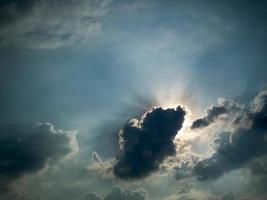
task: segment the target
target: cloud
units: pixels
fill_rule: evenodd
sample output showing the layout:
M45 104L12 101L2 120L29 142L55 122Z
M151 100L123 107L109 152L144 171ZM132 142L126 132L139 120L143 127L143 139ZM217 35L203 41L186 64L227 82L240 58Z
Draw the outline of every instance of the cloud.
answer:
M227 193L215 194L211 193L211 191L202 190L191 188L187 191L183 192L179 192L164 199L165 200L251 200L256 198L250 198L244 197L244 196L232 191L226 192Z
M86 200L103 200L102 196L99 195L95 193L88 193L86 196Z
M191 188L188 192L176 194L174 195L172 195L164 199L165 200L210 200L211 198L210 194L207 193L199 190L192 189Z
M35 174L46 169L57 161L62 158L68 158L78 152L78 147L75 135L75 132L60 130L56 130L52 124L48 123L39 123L32 128L25 127L9 126L1 127L0 130L0 187L7 189L10 184L28 174Z
M159 168L159 166L164 160L167 157L175 154L175 145L173 141L177 133L182 127L182 126L186 112L182 107L179 106L175 109L164 109L160 107L155 108L143 115L140 121L133 119L123 127L119 134L122 153L114 167L114 173L116 177L123 179L132 179L145 177Z
M144 189L140 188L133 190L123 189L123 188L119 186L115 186L111 189L113 190L104 198L101 196L94 193L88 193L86 197L86 200L148 200L150 199L147 192Z
M249 168L251 171L253 175L257 175L261 176L263 175L267 175L267 158L265 157L257 159L256 159L252 162L250 163Z
M112 162L107 161L103 161L99 156L96 151L91 154L91 158L92 162L88 167L87 165L86 171L88 174L89 175L94 176L94 175L98 177L105 178L113 178L112 167L113 167Z
M70 0L65 1L59 0L23 0L21 1L15 0L9 1L1 1L0 6L0 46L9 46L35 48L54 48L74 43L88 40L99 33L101 29L101 18L105 15L109 8L108 7L109 1L105 0L80 0L76 1Z
M255 98L252 104L253 108L253 111L257 113L263 113L267 114L267 91L265 90L266 91L261 91Z
M206 113L203 117L198 119L193 122L191 127L192 129L203 128L208 126L215 121L224 115L230 114L239 113L242 111L244 112L245 110L242 106L235 102L235 101L223 98L219 98L218 101L218 105L216 106L212 106L207 109Z
M216 152L209 158L205 159L198 163L194 169L195 173L200 180L211 179L217 178L221 176L226 172L243 167L249 162L256 158L263 156L267 153L267 114L266 110L267 100L267 91L261 91L255 98L250 108L246 109L247 110L246 114L237 116L233 122L235 129L231 132L222 132L219 136L215 141L215 148ZM227 119L228 115L232 115L231 110L229 110L229 113L226 118ZM247 124L247 127L244 127L244 124Z

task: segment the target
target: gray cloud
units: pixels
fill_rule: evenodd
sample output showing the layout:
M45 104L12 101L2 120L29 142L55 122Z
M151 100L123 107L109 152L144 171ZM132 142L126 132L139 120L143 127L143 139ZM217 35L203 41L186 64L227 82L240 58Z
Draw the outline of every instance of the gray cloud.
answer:
M100 18L103 17L108 10L107 6L109 2L105 0L80 0L76 1L70 0L65 1L59 0L34 0L24 1L13 0L9 1L1 1L0 6L0 46L19 46L33 48L55 48L77 42L85 41L89 39L100 32L101 26Z
M206 113L203 117L198 119L193 122L191 127L192 129L203 128L208 126L224 115L231 114L231 115L236 114L234 115L243 114L243 112L246 112L246 109L237 103L235 101L223 98L219 98L218 103L220 105L212 106L207 109Z
M255 197L253 198L249 197L251 198L244 197L244 195L241 195L235 192L231 191L225 193L219 194L212 194L211 191L202 190L191 188L187 191L183 192L178 192L178 194L172 195L164 199L165 200L250 200L255 199ZM262 198L257 198L260 199Z
M266 99L267 94L266 91L261 91L255 98L252 104L252 108L244 115L242 121L241 119L233 121L236 128L233 132L227 132L221 133L215 141L215 146L216 152L209 158L202 161L198 163L194 169L195 173L200 180L207 179L213 179L221 176L226 172L243 167L250 161L254 159L262 156L267 153L267 142L266 138L267 134L267 114L266 110L267 98ZM243 127L243 124L240 124L241 121L246 122L247 127Z
M200 119L198 119L195 121L193 123L191 128L193 129L195 128L199 128L207 126L215 120L216 120L216 118L222 114L226 113L228 111L222 106L215 106L211 107L211 108L207 110L207 115Z
M86 173L90 176L95 176L103 178L109 178L113 177L112 168L113 167L112 162L107 161L103 161L99 156L97 153L98 152L93 152L91 156L92 162L89 166L86 167Z
M259 93L260 94L256 96L253 102L253 106L254 112L258 112L265 113L266 115L267 111L267 91L262 91Z
M86 200L103 200L102 196L99 195L95 193L88 193L86 196Z
M265 157L257 159L256 159L252 162L251 163L249 166L249 168L253 174L254 175L258 175L262 176L263 175L267 175L267 158Z
M54 164L58 160L62 158L67 158L78 152L78 146L76 142L75 132L59 130L54 129L53 125L48 123L40 123L32 128L13 126L0 127L0 185L3 190L8 188L9 184L21 178L25 175L32 174L39 172Z
M148 200L150 199L147 192L143 189L141 188L134 190L123 189L123 188L119 186L114 186L116 187L113 187L111 192L105 197L104 198L101 196L94 193L88 193L86 197L87 200Z
M165 200L211 200L211 195L208 193L204 191L198 190L195 189L190 186L186 190L180 191L176 194L170 196L164 199Z
M141 178L146 176L158 169L163 160L167 157L175 154L175 145L173 140L177 133L182 127L182 126L186 112L182 107L179 106L175 109L167 109L165 110L159 107L153 109L145 114L140 121L133 119L121 129L120 134L120 141L122 153L114 167L114 175L122 179L126 179Z

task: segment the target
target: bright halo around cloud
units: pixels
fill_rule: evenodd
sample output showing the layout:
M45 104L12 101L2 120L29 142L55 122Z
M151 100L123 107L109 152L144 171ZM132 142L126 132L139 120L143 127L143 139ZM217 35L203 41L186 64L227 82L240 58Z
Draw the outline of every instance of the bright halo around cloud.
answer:
M175 109L176 108L180 105L183 106L181 104L173 103L166 103L168 104L164 104L159 107L162 107L163 109L174 108Z

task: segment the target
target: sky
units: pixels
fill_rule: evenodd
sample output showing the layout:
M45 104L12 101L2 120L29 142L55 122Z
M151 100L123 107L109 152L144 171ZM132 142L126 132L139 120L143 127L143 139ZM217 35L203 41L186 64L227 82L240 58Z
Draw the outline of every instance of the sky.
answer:
M11 200L171 200L258 200L267 198L267 79L267 5L265 0L66 0L0 0L0 200Z

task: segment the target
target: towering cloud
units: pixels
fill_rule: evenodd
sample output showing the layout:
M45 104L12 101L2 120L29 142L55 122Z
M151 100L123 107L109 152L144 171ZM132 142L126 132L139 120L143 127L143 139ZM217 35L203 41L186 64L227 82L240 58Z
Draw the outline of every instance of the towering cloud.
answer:
M175 147L173 140L177 133L181 129L186 112L182 107L179 106L175 109L154 108L143 116L140 121L133 119L123 127L119 134L122 153L114 167L114 175L122 179L142 178L148 175L152 172L158 169L159 166L167 156L175 155Z
M194 171L199 179L209 179L216 178L220 176L226 172L242 167L250 161L254 159L262 156L267 154L267 139L266 141L267 133L267 91L262 91L257 95L252 103L252 106L245 115L243 115L241 120L239 115L234 122L234 126L237 128L232 132L227 132L221 133L217 140L215 141L216 149L216 153L209 158L202 161L198 163L194 170ZM244 121L247 126L243 125Z
M59 159L64 157L66 158L72 154L77 153L78 149L74 132L68 131L58 130L54 129L53 125L48 123L38 123L35 127L31 128L12 126L1 127L0 130L0 187L3 189L7 189L6 187L12 182L20 178L25 175L30 174L36 173L46 168L51 164Z

